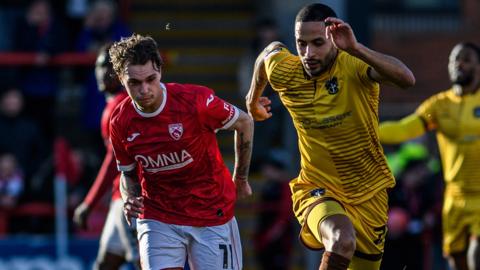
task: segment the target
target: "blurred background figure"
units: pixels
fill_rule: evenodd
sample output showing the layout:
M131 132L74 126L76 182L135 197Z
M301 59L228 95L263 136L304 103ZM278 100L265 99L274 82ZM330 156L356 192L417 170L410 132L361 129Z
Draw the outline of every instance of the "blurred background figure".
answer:
M0 237L4 236L11 231L9 229L10 212L14 210L23 191L24 181L23 174L18 166L17 161L14 155L9 153L0 153Z
M14 155L9 153L0 154L0 211L3 211L12 209L16 206L21 194L23 191L24 182L23 179L23 174L18 166L17 161Z
M15 51L23 52L36 53L33 66L25 66L19 70L16 78L25 97L25 112L38 123L45 135L46 144L51 145L55 127L54 115L59 84L59 78L58 69L49 65L50 58L58 53L63 52L66 48L67 41L64 35L64 30L56 15L53 11L49 0L35 0L30 2L26 10L23 20L16 24L13 38Z
M269 158L267 154L272 148L284 146L284 132L285 127L284 120L287 115L286 109L282 106L278 94L274 92L270 85L267 85L264 94L272 101L271 106L271 112L275 117L260 124L255 123L254 146L253 145L252 162L251 167L252 171L256 171L260 169L258 165ZM250 87L251 76L256 58L261 51L271 42L281 40L279 30L274 20L267 18L262 18L255 22L253 27L254 35L251 43L241 58L239 64L237 71L237 78L239 90L239 94L243 100Z
M292 176L287 172L288 162L288 155L283 151L274 151L270 150L269 154L262 164L260 169L263 182L261 188L257 207L258 211L256 230L254 235L255 251L256 256L260 269L269 270L286 270L291 269L291 262L293 245L293 241L295 237L293 218L291 211L292 204L290 188L288 183Z
M480 269L480 171L478 164L480 145L480 49L476 44L469 42L460 42L453 47L449 55L448 69L452 86L433 95L421 103L413 113L397 121L386 121L381 123L379 129L380 141L385 144L397 144L420 136L430 131L435 132L442 163L445 186L444 202L442 213L443 239L443 252L453 270Z
M83 27L80 31L76 39L75 50L78 52L88 52L96 54L104 44L111 43L118 41L123 37L131 36L131 32L118 15L118 10L116 2L109 0L97 0L90 2L87 13L84 19ZM82 104L81 105L81 124L86 142L91 145L90 150L101 156L104 152L99 150L103 149L103 142L100 136L100 121L103 110L105 106L105 98L103 94L99 92L93 68L88 67L87 69L78 69L75 75L77 80L82 86L83 90L81 93Z
M90 5L84 21L84 25L78 36L76 47L77 51L82 51L97 52L100 50L101 46L107 43L120 40L120 38L129 36L131 33L127 27L120 19L117 13L117 6L115 2L110 0L94 0Z
M25 178L27 192L33 193L32 187L30 181L34 174L42 165L47 155L47 151L45 144L44 136L35 121L24 114L24 100L23 95L19 89L15 87L9 87L0 95L0 152L6 152L11 153L14 157L18 166L23 173Z

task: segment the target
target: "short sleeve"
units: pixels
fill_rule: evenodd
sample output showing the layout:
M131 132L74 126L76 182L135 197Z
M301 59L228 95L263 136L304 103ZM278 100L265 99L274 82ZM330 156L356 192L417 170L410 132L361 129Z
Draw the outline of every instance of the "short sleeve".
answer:
M438 124L436 114L436 105L438 101L438 97L437 96L433 96L423 102L417 109L415 112L416 116L417 115L421 118L424 123L427 130L431 130L436 129Z
M201 121L202 121L202 125L211 130L224 129L228 129L238 118L239 114L239 110L233 105L223 100L215 95L214 91L208 88L204 87L199 87L198 91L199 93L197 100L197 107Z
M369 70L371 67L366 63L362 60L353 56L350 55L344 52L341 52L347 59L346 63L350 70L354 72L354 76L360 81L362 85L366 86L368 89L372 89L372 87L378 87L378 82L374 81L368 74Z
M283 47L280 47L266 53L264 60L265 69L267 76L272 88L276 90L280 88L284 88L293 78L295 74L294 71L301 64L298 56L291 54L289 50Z
M113 151L116 159L117 167L118 171L131 171L135 169L136 163L128 154L124 146L124 145L121 133L118 131L122 129L121 128L117 117L113 116L110 123L110 139Z

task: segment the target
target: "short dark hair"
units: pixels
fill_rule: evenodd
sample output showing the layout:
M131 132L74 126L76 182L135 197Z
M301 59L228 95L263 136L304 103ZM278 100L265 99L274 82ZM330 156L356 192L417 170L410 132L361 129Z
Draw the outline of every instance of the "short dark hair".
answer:
M297 13L296 17L295 22L303 22L320 21L324 21L326 18L331 17L337 17L336 13L329 6L319 3L313 3L315 4L310 4L305 6Z
M105 44L99 49L95 65L101 67L110 66L112 65L109 53L109 51L112 45L112 43L108 43L106 44Z
M158 49L157 44L153 38L149 36L144 36L137 34L133 34L127 38L123 38L119 41L113 44L109 50L109 53L114 70L118 76L122 75L125 71L125 68L129 65L143 65L150 61L152 61L154 68L158 69L164 64Z
M462 42L457 45L459 45L465 48L469 48L473 50L476 54L478 62L480 62L480 47L474 43L472 42L468 42Z

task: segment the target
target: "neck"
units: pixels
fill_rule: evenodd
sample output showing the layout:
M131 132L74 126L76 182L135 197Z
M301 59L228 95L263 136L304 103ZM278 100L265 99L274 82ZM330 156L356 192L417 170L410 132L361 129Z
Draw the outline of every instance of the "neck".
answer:
M479 87L480 87L480 83L476 82L478 83L472 83L468 85L464 86L459 85L457 84L453 85L453 88L454 92L457 96L461 96L469 94L473 94L478 91Z

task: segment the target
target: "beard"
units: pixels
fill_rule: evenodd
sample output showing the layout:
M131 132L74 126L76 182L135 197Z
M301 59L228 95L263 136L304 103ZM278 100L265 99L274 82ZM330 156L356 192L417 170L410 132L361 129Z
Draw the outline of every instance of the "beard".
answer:
M470 85L473 81L473 74L469 73L471 74L466 74L462 76L456 76L456 77L451 79L452 83L456 85L462 86L462 87Z
M302 64L305 71L310 77L315 77L320 75L325 72L332 66L337 54L337 50L332 50L326 55L325 59L321 60L315 59L302 59ZM309 62L317 65L319 66L313 69L309 67Z
M311 77L315 77L321 74L327 70L327 68L326 64L322 62L318 62L318 67L314 69L309 68L307 64L304 61L304 64L303 64L305 72Z

